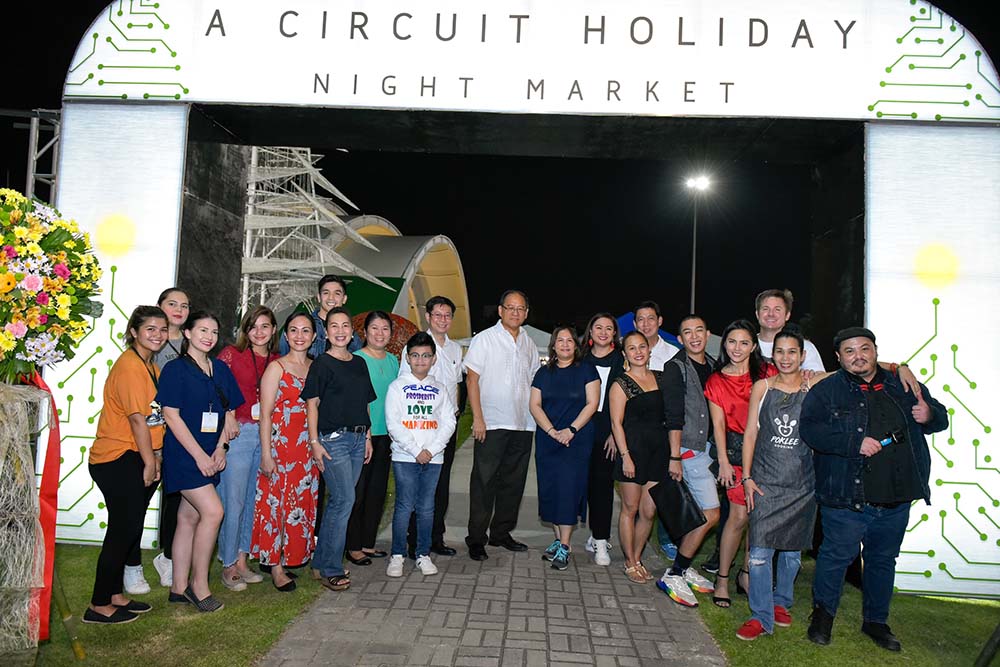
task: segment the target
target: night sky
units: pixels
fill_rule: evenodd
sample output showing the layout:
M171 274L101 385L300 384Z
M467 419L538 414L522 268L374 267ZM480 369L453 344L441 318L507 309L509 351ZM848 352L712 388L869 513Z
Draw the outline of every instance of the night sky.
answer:
M621 314L643 298L654 298L663 306L666 329L688 310L692 208L683 184L691 163L711 162L713 156L666 156L663 161L471 156L349 152L314 145L314 150L325 153L324 174L367 213L383 215L407 234L446 234L457 244L465 269L475 329L495 322L495 300L506 287L525 289L533 303L528 322L547 329L559 321L582 325L598 309ZM788 287L797 294L796 316L809 312L809 167L743 160L714 165L713 193L699 209L698 308L717 332L734 317L751 316L753 295L766 287ZM2 109L59 108L62 82L78 40L107 2L87 0L65 4L55 22L45 4L21 2L6 10L5 24L41 27L46 37L5 60L7 75L0 103ZM976 0L942 0L935 4L971 30L996 60L1000 58L1000 33L991 19L993 3ZM0 186L24 189L27 131L11 129L12 120L3 117L0 123Z

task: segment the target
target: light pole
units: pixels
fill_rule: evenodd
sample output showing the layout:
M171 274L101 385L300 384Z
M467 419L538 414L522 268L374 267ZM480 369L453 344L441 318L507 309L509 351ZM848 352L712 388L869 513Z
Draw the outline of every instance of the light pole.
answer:
M696 264L697 234L697 219L699 195L705 192L710 187L710 182L707 176L700 175L695 177L687 179L686 184L687 188L693 191L694 202L693 225L692 248L691 283L690 308L691 313L695 312Z

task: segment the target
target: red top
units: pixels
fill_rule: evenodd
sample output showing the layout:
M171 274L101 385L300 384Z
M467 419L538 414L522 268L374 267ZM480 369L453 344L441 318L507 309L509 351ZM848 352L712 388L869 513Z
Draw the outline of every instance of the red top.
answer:
M749 406L749 400L753 383L749 373L738 375L730 375L720 372L713 372L706 383L704 393L708 400L720 407L724 410L726 417L726 430L741 434L745 432ZM777 368L768 362L765 366L765 377L771 377L777 374Z
M218 359L226 364L231 370L244 397L244 403L236 409L237 420L241 423L251 423L255 421L252 416L252 406L258 402L260 381L268 364L281 356L274 351L266 358L256 355L249 346L245 351L241 352L234 346L230 345L224 348L218 355Z

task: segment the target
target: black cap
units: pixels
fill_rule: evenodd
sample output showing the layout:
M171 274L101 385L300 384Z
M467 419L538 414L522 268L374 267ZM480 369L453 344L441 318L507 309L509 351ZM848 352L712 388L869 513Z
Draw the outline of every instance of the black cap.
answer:
M870 339L874 345L876 341L874 333L865 327L856 326L846 328L838 331L833 340L834 351L838 351L842 342L849 339L857 337L864 337Z

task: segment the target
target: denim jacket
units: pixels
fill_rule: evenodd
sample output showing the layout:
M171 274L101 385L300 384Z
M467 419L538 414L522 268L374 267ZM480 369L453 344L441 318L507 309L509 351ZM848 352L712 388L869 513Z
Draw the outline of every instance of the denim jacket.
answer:
M863 468L864 458L860 452L861 444L866 434L868 419L867 400L859 386L850 380L843 369L809 391L803 403L800 421L800 432L804 440L814 451L814 464L816 479L816 498L819 504L837 508L844 508L861 511L865 505ZM925 435L942 431L948 427L948 417L945 407L931 396L930 392L921 384L923 398L933 411L927 424L919 424L912 417L911 409L917 402L913 394L905 391L897 376L884 372L885 391L901 410L908 426L910 443L921 485L923 499L930 505L930 491L928 483L930 471L930 456Z

